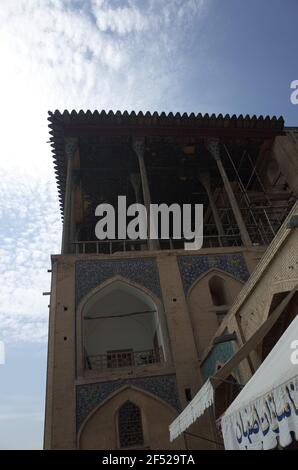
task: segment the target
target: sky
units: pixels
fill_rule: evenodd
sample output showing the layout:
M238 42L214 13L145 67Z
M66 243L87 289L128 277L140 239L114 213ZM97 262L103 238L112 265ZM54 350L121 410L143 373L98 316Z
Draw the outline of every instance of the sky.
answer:
M49 297L41 295L50 288L50 254L60 252L61 224L47 125L47 110L83 109L203 113L283 115L288 126L298 126L298 106L290 103L291 82L298 79L298 4L296 0L146 0L0 0L0 54L1 62L0 85L0 149L0 340L5 343L6 363L0 366L0 449L42 449Z

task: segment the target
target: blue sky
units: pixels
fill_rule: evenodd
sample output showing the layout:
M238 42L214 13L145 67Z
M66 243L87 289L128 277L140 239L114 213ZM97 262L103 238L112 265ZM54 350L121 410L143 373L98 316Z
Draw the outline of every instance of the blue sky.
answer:
M1 239L0 254L0 338L6 344L6 365L0 365L0 448L40 448L42 444L48 308L48 297L42 297L42 292L49 290L49 255L60 251L61 226L50 150L48 144L47 109L98 109L218 113L283 115L287 125L298 125L298 107L290 103L290 83L298 77L298 4L297 0L146 0L139 1L73 0L2 0L0 12L0 55L2 64L0 77L1 129L0 168L1 172L0 195Z

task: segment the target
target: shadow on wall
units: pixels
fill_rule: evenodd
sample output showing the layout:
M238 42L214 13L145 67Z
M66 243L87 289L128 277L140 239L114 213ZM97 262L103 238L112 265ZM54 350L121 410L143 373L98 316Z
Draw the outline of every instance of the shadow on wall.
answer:
M201 355L212 339L235 297L237 296L243 285L242 281L237 280L228 274L217 270L211 270L195 282L190 290L187 300L188 302L195 339L199 356Z

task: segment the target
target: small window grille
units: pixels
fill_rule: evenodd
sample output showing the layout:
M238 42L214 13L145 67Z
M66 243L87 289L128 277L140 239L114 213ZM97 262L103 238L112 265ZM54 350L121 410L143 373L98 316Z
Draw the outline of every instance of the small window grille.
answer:
M121 448L127 447L142 446L144 443L143 433L141 412L139 408L130 401L126 401L120 408L118 412L118 423L119 443Z
M120 350L108 351L107 354L107 367L110 368L128 367L134 365L134 357L132 348L127 350Z

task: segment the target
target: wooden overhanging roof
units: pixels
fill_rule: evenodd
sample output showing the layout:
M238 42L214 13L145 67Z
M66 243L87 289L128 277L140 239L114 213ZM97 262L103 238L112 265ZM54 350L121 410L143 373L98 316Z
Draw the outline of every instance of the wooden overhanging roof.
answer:
M48 114L50 141L53 154L61 211L63 212L66 176L65 137L84 137L100 135L109 135L147 137L176 137L181 138L236 137L269 139L284 133L284 121L282 117L273 117L233 115L197 114L178 113L174 114L142 112L136 113L105 111L66 111L62 113L57 110Z

